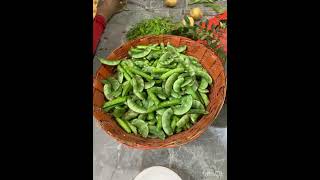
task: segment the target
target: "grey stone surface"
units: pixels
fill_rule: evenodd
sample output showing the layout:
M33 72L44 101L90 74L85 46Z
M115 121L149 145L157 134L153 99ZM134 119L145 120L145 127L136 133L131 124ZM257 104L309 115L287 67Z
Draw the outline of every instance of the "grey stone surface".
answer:
M144 169L149 167L158 165L167 167L173 170L184 180L227 180L227 105L225 104L217 118L204 134L194 141L185 145L175 148L155 150L139 150L128 148L118 143L106 134L96 123L94 117L93 129L94 133L93 158L93 180L133 180L136 175ZM97 49L96 55L93 61L93 73L95 73L100 64L96 57L98 56L105 57L113 50L126 41L125 34L131 26L143 19L159 16L171 16L177 20L181 19L185 13L189 13L190 8L187 4L187 0L180 0L179 4L174 8L164 8L162 0L128 0L127 10L113 16L108 23ZM204 8L206 16L215 15L215 12L209 11L207 14Z

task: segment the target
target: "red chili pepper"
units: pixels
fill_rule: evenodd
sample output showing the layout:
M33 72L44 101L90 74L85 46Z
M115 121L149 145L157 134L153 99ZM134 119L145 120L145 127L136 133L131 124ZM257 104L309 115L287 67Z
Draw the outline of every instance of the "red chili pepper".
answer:
M209 19L207 29L210 30L211 30L212 25L218 26L219 25L221 20L227 20L227 11L225 11L225 12ZM213 33L216 35L217 35L221 42L221 45L217 47L219 47L223 46L225 52L227 53L227 33L226 29L221 29L219 34ZM198 40L198 42L199 42L205 45L208 43L205 41ZM205 23L202 23L201 26L203 28L205 28Z

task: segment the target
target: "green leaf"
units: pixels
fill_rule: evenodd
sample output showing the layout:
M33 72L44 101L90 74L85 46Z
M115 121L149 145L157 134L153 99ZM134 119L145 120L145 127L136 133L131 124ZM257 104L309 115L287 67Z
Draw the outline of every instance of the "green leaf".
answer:
M208 25L209 23L208 19L206 19L205 24L205 29L208 29Z
M185 20L187 26L190 26L190 21L188 17L189 16L184 16L184 20Z

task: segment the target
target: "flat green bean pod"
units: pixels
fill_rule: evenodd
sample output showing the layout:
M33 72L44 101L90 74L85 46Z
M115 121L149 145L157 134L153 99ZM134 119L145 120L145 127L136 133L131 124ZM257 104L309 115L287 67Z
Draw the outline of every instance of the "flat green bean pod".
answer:
M138 92L142 92L144 88L144 81L141 76L137 75L135 75L134 77L133 75L132 82L133 90Z
M107 80L104 86L104 94L106 97L110 95L111 95L112 91L112 87L110 82L108 81Z
M173 73L166 81L165 86L164 90L165 88L165 93L168 95L170 95L173 87L174 82L176 81L179 74L177 73Z
M149 132L154 135L161 139L162 140L166 139L165 138L165 133L161 130L160 130L155 126L149 125Z
M156 81L153 80L145 82L144 87L146 89L148 89L154 86L155 84L155 82Z
M194 73L196 73L196 75L201 77L205 79L208 83L209 84L211 85L212 83L212 79L210 75L206 72L202 70L200 70L202 71L198 70Z
M189 116L190 115L186 114L183 116L177 121L176 125L179 129L180 128L184 127L189 120Z
M182 46L181 46L177 48L177 52L179 52L180 53L185 51L187 47L188 46L184 45Z
M208 107L209 101L208 96L204 93L200 93L200 95L206 107L207 105Z
M171 118L173 114L173 110L170 108L169 108L163 113L162 118L162 127L165 133L170 136L171 134L172 136L173 132L171 126Z
M180 73L184 72L184 68L177 68L172 70L171 70L167 72L160 76L160 79L166 79L170 76L175 73Z
M127 99L127 97L125 96L123 97L119 97L110 101L106 102L103 106L103 108L106 108L116 104L123 104Z
M118 80L117 80L113 77L109 77L108 80L111 84L113 91L117 90L120 86L120 84Z
M131 133L131 130L127 123L121 119L117 117L115 118L117 122L127 133Z
M118 65L121 61L122 60L109 60L99 57L98 56L98 60L102 63L101 64L109 65L110 66L114 66Z
M136 135L139 134L137 132L137 128L128 121L127 120L123 120L126 122L126 125L127 123L132 132Z
M205 108L201 102L197 100L193 100L192 103L192 108L199 109L201 109L205 110Z
M176 105L178 106L173 107L174 114L177 115L182 115L189 111L191 109L193 101L192 100L192 96L190 95L185 95L187 96L183 96L181 99L181 105Z
M143 107L139 105L136 103L135 102L132 98L130 98L127 100L127 104L130 109L135 112L143 114L148 112L147 111L144 107Z
M199 84L199 89L205 90L208 86L208 82L203 78L201 78L200 85Z
M149 132L148 124L142 120L140 119L136 119L132 120L131 124L138 128L138 131L141 136L145 138L148 136Z
M126 112L127 108L126 107L116 106L115 107L112 114L116 117L120 117L119 118Z
M184 78L182 77L180 78L179 78L174 82L173 86L173 90L178 93L181 91L181 85L183 84L184 80Z
M197 122L198 119L201 114L190 114L190 117L191 121L193 124Z
M137 53L135 53L131 52L133 53L132 56L132 57L137 59L142 58L146 56L151 52L151 48L149 48L145 49L143 52Z

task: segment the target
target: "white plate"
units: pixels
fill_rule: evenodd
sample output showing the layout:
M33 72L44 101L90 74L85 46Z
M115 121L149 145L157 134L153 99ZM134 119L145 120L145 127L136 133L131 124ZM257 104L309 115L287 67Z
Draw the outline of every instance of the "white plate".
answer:
M155 166L148 168L144 170L139 174L136 176L134 180L182 180L175 172L165 167L159 166Z

